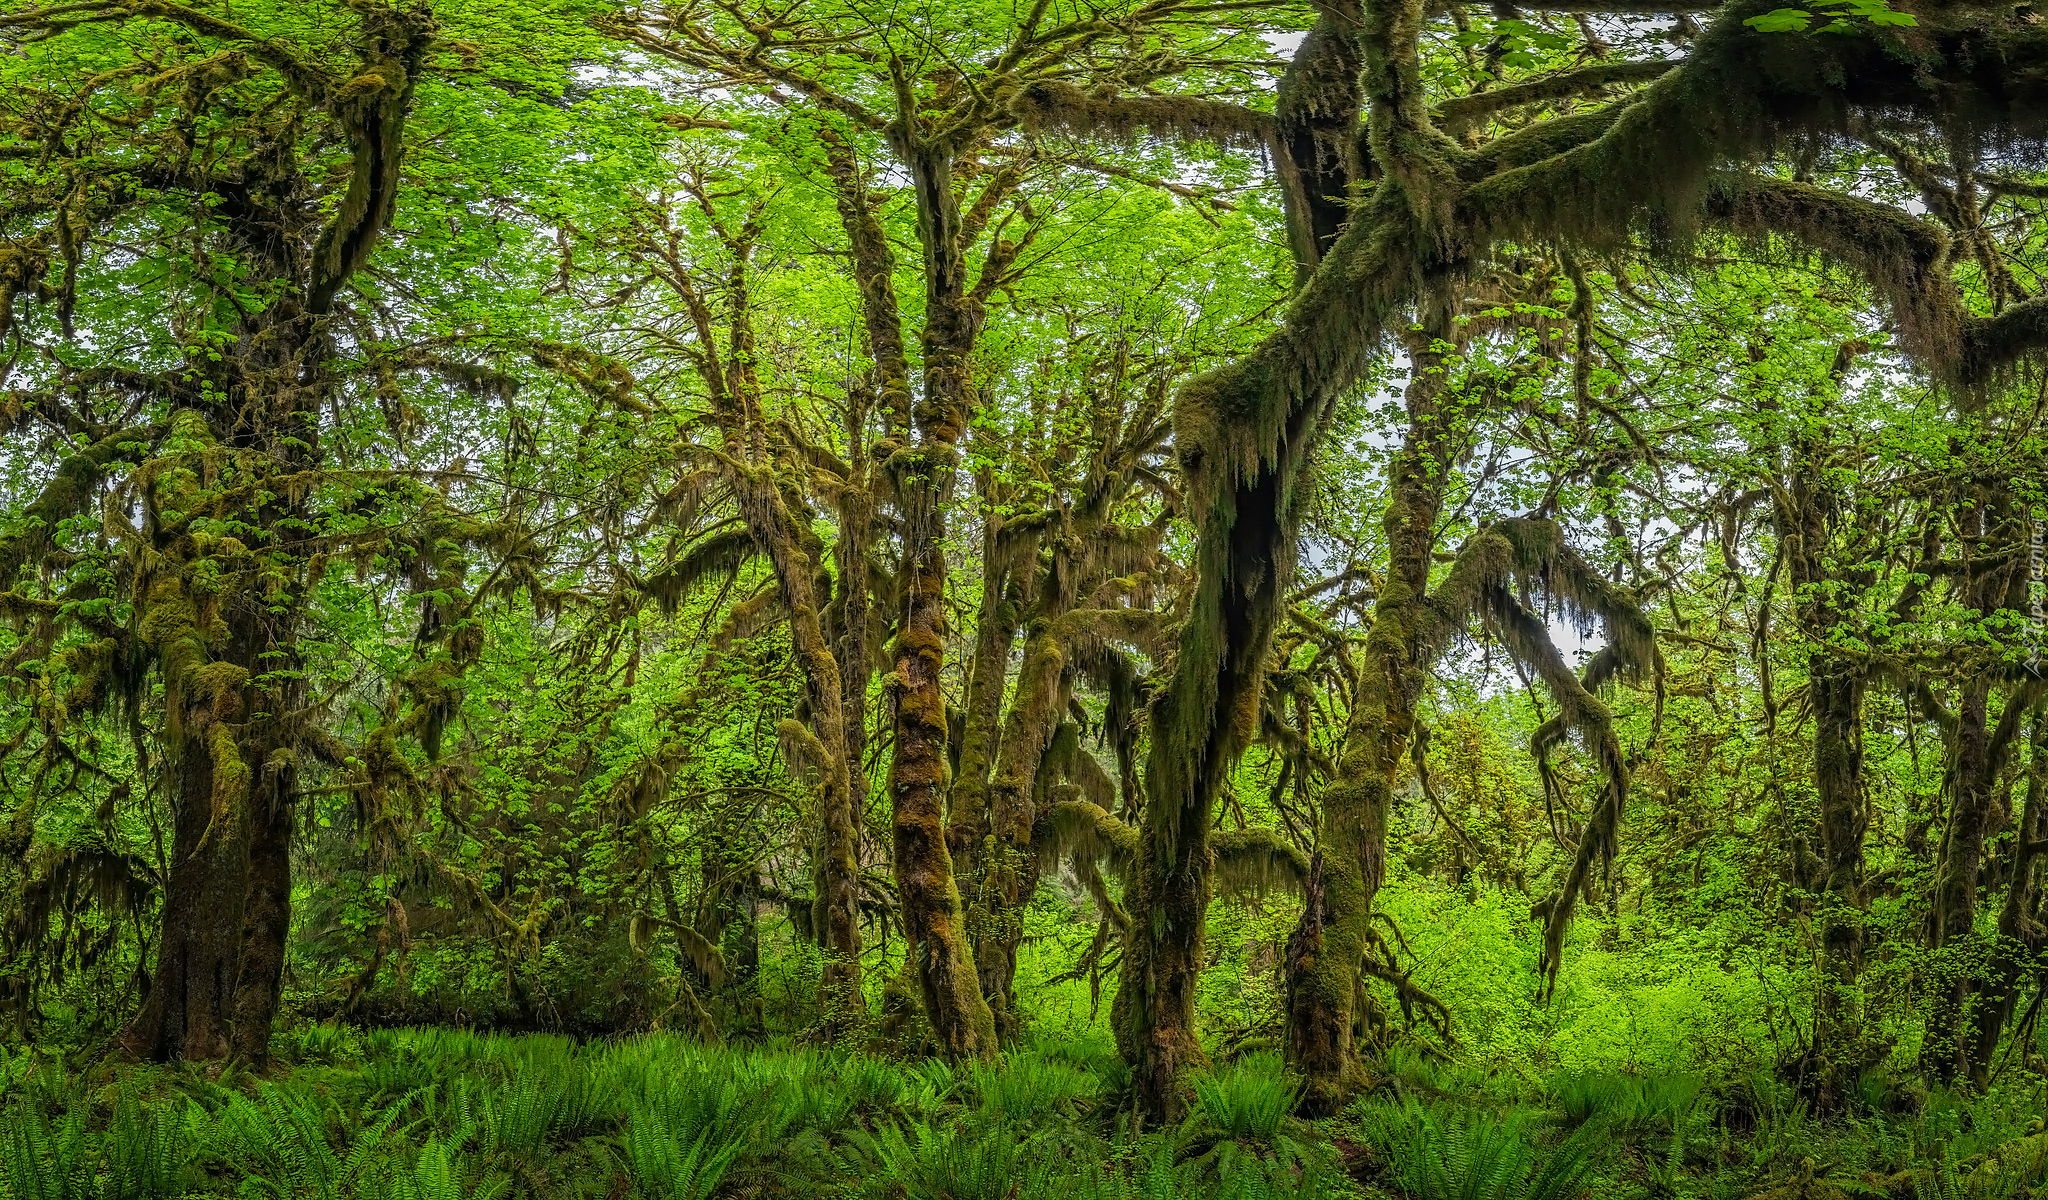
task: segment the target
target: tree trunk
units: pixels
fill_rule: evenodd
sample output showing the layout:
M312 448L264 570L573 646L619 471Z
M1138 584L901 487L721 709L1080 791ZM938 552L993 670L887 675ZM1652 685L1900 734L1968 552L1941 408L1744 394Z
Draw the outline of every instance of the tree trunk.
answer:
M291 840L293 829L294 773L287 768L263 783L250 809L248 885L243 918L242 953L235 1000L234 1055L253 1071L267 1070L272 1029L280 1001L291 916Z
M895 866L910 972L916 976L931 1028L944 1054L981 1057L994 1053L992 1022L975 981L947 836L948 724L940 678L946 646L943 519L957 457L955 448L966 423L967 358L980 322L965 292L963 245L949 163L942 149L927 146L914 137L915 114L905 113L896 146L916 184L927 293L923 401L914 405L893 276L895 257L868 204L866 186L850 148L838 138L825 143L842 223L848 236L885 433L874 449L884 458L902 522L900 573L904 602L889 681L895 724L889 781ZM910 448L914 421L920 442Z
M993 763L998 751L1009 664L1018 629L1019 602L998 549L999 518L991 516L984 521L983 546L984 576L968 682L957 777L952 786L948 838L961 891L969 900L969 927L977 925L975 897L979 890L986 842L991 832L988 792ZM981 933L973 928L977 944Z
M140 1011L121 1035L120 1044L127 1052L151 1061L224 1059L231 1053L236 985L242 957L243 912L247 894L249 839L236 814L216 826L211 820L215 773L203 726L188 732L173 767L177 782L171 869L165 886L156 968Z
M929 445L920 455L919 479L904 481L905 528L903 566L906 597L903 623L894 651L895 742L890 775L895 863L904 927L928 1021L942 1054L952 1058L992 1056L995 1049L993 1019L982 996L969 949L962 904L949 851L945 807L949 772L947 712L940 679L946 646L943 543L944 483L952 476L952 455Z
M965 254L969 238L953 183L951 148L925 140L916 114L905 112L891 139L913 181L927 301L922 336L924 392L910 416L916 428L916 449L908 450L910 430L901 423L893 432L906 446L898 455L895 485L902 523L900 573L905 602L894 652L895 741L890 772L895 863L903 923L928 1022L941 1052L950 1057L991 1057L996 1051L993 1021L976 975L947 836L946 803L950 784L949 727L941 676L947 646L945 521L972 394L969 359L982 327L983 300L970 289ZM999 171L982 201L1015 184L1015 174ZM994 250L984 272L1003 269Z
M1359 1052L1357 1000L1361 961L1366 953L1373 902L1384 877L1384 845L1392 788L1379 763L1391 732L1376 737L1354 719L1347 733L1338 781L1326 791L1323 802L1324 841L1315 866L1316 881L1290 945L1287 966L1286 1054L1292 1068L1304 1078L1303 1109L1314 1116L1338 1112L1363 1081Z
M236 1038L246 941L245 919L253 891L269 906L282 896L283 916L266 908L258 923L281 969L289 896L288 840L267 829L270 805L251 806L252 791L268 798L289 772L265 783L250 770L263 760L233 735L252 712L251 727L277 729L269 714L282 710L285 697L250 684L262 671L294 660L272 658L271 614L255 612L245 599L225 614L229 634L218 658L210 653L206 631L218 618L192 595L190 580L178 566L167 566L150 584L136 623L162 664L166 732L174 748L167 767L175 781L172 859L164 896L156 973L141 1009L119 1040L125 1049L148 1060L217 1060L250 1046L267 1052L269 1018L276 1011L275 979L251 978L250 990L270 993L266 1004L251 996L249 1018L264 1022ZM252 844L264 844L261 883L252 877Z
M1290 1061L1305 1078L1304 1106L1315 1113L1337 1112L1361 1080L1356 1033L1359 969L1368 946L1373 902L1384 878L1386 834L1395 791L1407 769L1426 663L1422 628L1435 530L1449 472L1453 432L1449 407L1442 403L1445 371L1434 334L1410 339L1411 375L1405 398L1410 421L1391 473L1389 505L1382 522L1388 539L1389 563L1360 663L1337 774L1322 800L1320 908L1305 910L1300 936L1305 947L1319 943L1319 951L1290 959L1287 1044Z
M1863 792L1862 712L1865 683L1860 667L1827 651L1818 651L1810 657L1809 679L1814 717L1814 772L1821 817L1821 838L1825 875L1821 915L1821 964L1809 1091L1821 1112L1839 1108L1867 1059L1859 980L1862 959L1864 910L1863 843L1866 822Z
M1135 928L1120 974L1117 1008L1119 1048L1132 1066L1134 1090L1145 1118L1158 1123L1177 1121L1184 1111L1183 1072L1205 1062L1196 1034L1196 992L1202 963L1213 859L1209 833L1215 799L1251 735L1258 708L1263 667L1295 564L1300 498L1295 486L1329 412L1328 397L1289 408L1277 432L1275 454L1248 466L1206 455L1188 436L1184 423L1241 400L1237 389L1261 386L1239 366L1212 373L1185 385L1176 403L1176 425L1199 528L1195 590L1178 639L1172 676L1152 708L1144 809L1131 911Z
M985 922L976 941L977 970L982 991L992 1011L996 1035L1005 1046L1017 1043L1024 1021L1015 997L1016 962L1023 931L1023 908L1037 882L1031 839L1036 818L1035 786L1042 761L1057 728L1065 697L1061 679L1066 666L1058 621L1039 620L1027 636L1014 699L1005 721L998 760L988 794L991 834L976 902Z
M1938 957L1934 1003L1928 1016L1920 1059L1922 1068L1946 1084L1953 1081L1964 1064L1960 1032L1971 989L1972 972L1961 959L1973 943L1982 852L1991 799L1990 782L1984 769L1989 757L1988 726L1989 677L1979 674L1964 683L1950 776L1953 798L1930 926L1932 947L1949 952Z
M1135 926L1120 974L1116 1008L1119 1050L1134 1067L1133 1084L1141 1110L1154 1124L1172 1123L1184 1116L1183 1074L1207 1063L1196 1034L1196 1000L1204 951L1206 910L1212 895L1213 852L1207 836L1214 794L1198 804L1164 805L1155 784L1151 805L1168 809L1160 821L1149 820L1141 833L1140 861L1135 898L1127 902Z
M2048 837L2048 798L2043 793L2048 784L2048 721L2036 712L2032 722L2030 759L2023 810L2015 837L2012 878L1998 920L1998 934L1989 965L1977 985L1978 998L1965 1051L1967 1076L1980 1091L1988 1084L2000 1036L2015 1012L2022 978L2048 941L2048 931L2036 918L2039 894L2035 877L2041 842Z
M728 471L750 532L767 554L789 613L790 638L801 670L818 777L817 795L822 833L820 887L813 914L825 960L820 986L823 1033L834 1040L859 1027L866 1012L860 963L858 820L843 705L845 695L838 661L823 630L812 565L822 550L794 515L766 466L749 466L736 462ZM737 436L728 438L728 453L741 454Z
M837 894L841 912L825 924L842 954L858 965L859 950L856 881L858 838L870 794L865 765L870 668L869 625L872 609L868 575L868 554L873 535L873 514L860 397L850 398L847 430L849 461L856 474L840 496L838 540L834 547L838 591L830 608L838 623L831 640L840 694L839 716L846 773L845 790L828 820L824 840L835 878L822 892ZM864 997L857 974L850 984L842 978L839 986Z

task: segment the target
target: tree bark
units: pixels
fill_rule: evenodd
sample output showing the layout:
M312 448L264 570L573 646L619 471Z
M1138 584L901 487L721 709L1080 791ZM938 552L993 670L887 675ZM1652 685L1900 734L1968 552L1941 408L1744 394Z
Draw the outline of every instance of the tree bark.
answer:
M1953 796L1930 926L1932 948L1949 951L1937 969L1935 1000L1928 1016L1921 1054L1921 1068L1945 1083L1953 1081L1964 1065L1959 1034L1971 988L1971 971L1960 959L1974 940L1981 859L1991 796L1983 768L1988 756L1988 706L1991 682L1981 673L1965 682L1949 777Z
M1771 479L1777 534L1793 587L1800 626L1816 646L1808 657L1808 687L1813 719L1813 778L1820 816L1820 963L1812 1044L1797 1069L1800 1085L1819 1112L1835 1111L1846 1100L1869 1056L1859 983L1863 952L1865 827L1862 723L1868 668L1839 647L1856 639L1855 607L1875 578L1856 549L1871 532L1841 520L1847 507L1832 479L1831 447L1808 426L1800 426L1790 443L1786 479ZM1830 378L1837 387L1864 344L1854 341L1839 347Z
M701 348L698 365L721 437L723 472L750 537L767 559L787 613L792 646L803 682L804 712L808 719L807 753L818 776L816 795L819 816L818 891L812 919L825 960L820 982L821 1036L837 1041L863 1026L866 1011L862 980L859 914L858 808L853 783L857 765L846 729L847 690L837 655L825 629L819 567L826 549L801 514L809 513L801 494L777 476L778 441L769 428L753 363L757 355L750 303L748 265L753 247L752 220L739 233L725 235L730 262L725 285L729 324L727 353L720 356L713 308L680 262L669 273L690 313Z
M1014 1045L1022 1033L1023 1017L1015 996L1016 961L1023 931L1022 910L1038 880L1032 857L1032 838L1037 809L1034 793L1040 766L1057 727L1067 691L1061 684L1066 665L1057 621L1040 618L1027 635L1014 698L1005 722L998 760L988 794L991 836L984 860L977 902L985 923L976 941L977 971L982 992L992 1012L996 1034L1003 1044Z
M1431 555L1450 464L1454 413L1444 401L1443 357L1433 334L1410 338L1411 373L1405 399L1410 421L1391 471L1389 504L1381 522L1388 538L1389 563L1358 670L1337 776L1322 797L1320 906L1305 911L1299 936L1304 947L1319 947L1290 961L1287 1043L1290 1062L1305 1079L1304 1105L1317 1114L1338 1111L1361 1080L1356 1011L1360 965L1367 951L1373 902L1384 878L1386 834L1395 792L1408 769L1427 657L1424 632Z
M2040 896L2036 878L2041 842L2048 837L2048 797L2043 794L2048 784L2048 721L2036 712L2032 722L2030 759L2023 810L2015 837L2011 880L1998 919L1998 930L1989 965L1977 985L1978 999L1965 1052L1968 1077L1979 1092L1988 1086L2000 1036L2016 1010L2021 981L2048 941L2048 930L2037 918Z
M1862 716L1865 681L1861 668L1824 649L1809 657L1809 681L1815 724L1813 748L1815 785L1820 807L1824 878L1821 915L1821 968L1812 1054L1816 1076L1807 1085L1822 1112L1839 1108L1866 1059L1859 979L1863 956L1864 874L1863 844L1866 820L1863 792Z
M947 647L945 520L970 404L969 359L984 317L979 299L970 293L964 256L965 236L948 147L929 144L911 128L920 118L906 111L897 127L896 149L908 168L915 190L927 296L922 339L925 393L915 407L916 445L909 449L909 429L902 429L895 484L902 522L900 576L905 601L894 651L895 738L890 773L895 864L905 934L930 1028L942 1055L989 1058L996 1052L993 1019L979 987L947 838L946 805L950 782L949 723L940 679Z
M119 1039L123 1050L150 1061L225 1059L231 1052L237 978L241 963L249 855L247 832L235 824L211 828L214 771L202 730L189 731L172 767L177 779L171 868L165 889L155 970L143 1005Z
M280 1002L291 919L291 840L294 826L295 772L285 769L259 787L259 798L251 804L247 895L243 917L242 951L235 996L234 1053L249 1069L260 1072L268 1068L270 1037Z

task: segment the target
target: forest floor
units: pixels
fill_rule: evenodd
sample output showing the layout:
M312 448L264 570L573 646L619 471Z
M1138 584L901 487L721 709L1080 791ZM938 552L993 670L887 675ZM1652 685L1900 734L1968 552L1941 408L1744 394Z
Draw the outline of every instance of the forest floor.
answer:
M308 1024L279 1035L279 1064L267 1079L110 1063L80 1065L26 1052L0 1060L0 1190L10 1200L162 1200L182 1196L273 1196L312 1200L449 1200L480 1197L619 1198L873 1197L877 1200L1269 1200L1359 1196L1441 1200L1705 1197L1937 1200L2041 1196L2048 1169L2041 1080L2018 1076L1973 1099L1870 1080L1862 1114L1815 1121L1774 1081L1578 1074L1534 1082L1396 1053L1384 1064L1380 1085L1337 1118L1311 1123L1290 1116L1294 1091L1276 1055L1250 1053L1195 1079L1196 1103L1181 1125L1134 1134L1119 1101L1126 1073L1102 1043L1055 1045L968 1067L788 1048L711 1046L668 1034L581 1044L546 1035L502 1036L447 1029L358 1031Z

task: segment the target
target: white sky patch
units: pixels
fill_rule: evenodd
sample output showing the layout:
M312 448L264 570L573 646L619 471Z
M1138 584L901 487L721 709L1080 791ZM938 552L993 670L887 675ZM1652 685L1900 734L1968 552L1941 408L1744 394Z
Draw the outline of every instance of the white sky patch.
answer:
M1291 59L1306 36L1305 32L1267 33L1260 34L1261 38L1274 53L1276 57L1282 57Z

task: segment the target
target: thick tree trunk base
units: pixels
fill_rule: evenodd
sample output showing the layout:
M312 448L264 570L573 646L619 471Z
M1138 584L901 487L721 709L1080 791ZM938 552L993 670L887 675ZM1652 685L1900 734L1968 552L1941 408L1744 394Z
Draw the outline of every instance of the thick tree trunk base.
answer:
M237 981L242 963L243 931L249 860L248 832L227 821L215 826L211 821L212 769L203 755L192 755L183 766L170 875L166 885L156 969L142 1007L117 1041L123 1050L148 1061L222 1060L234 1051L232 1037Z
M278 795L264 809L254 812L241 962L236 987L233 1043L234 1055L253 1071L267 1070L271 1032L280 1002L291 915L290 839L293 831L289 795ZM288 793L288 786L279 786L280 793Z

